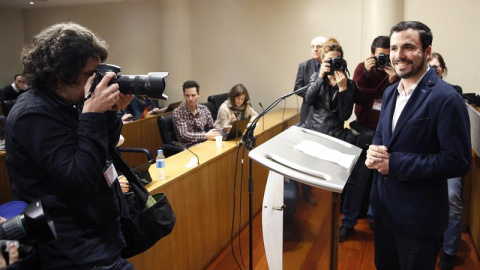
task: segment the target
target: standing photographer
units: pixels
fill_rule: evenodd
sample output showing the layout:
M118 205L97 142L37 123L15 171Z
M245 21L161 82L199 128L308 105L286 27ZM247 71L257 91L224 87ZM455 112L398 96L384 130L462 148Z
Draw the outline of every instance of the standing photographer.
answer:
M123 125L117 110L124 110L133 97L120 93L118 84L107 85L116 74L108 72L95 88L90 98L85 98L92 84L97 66L106 59L108 54L106 43L91 31L75 23L60 23L47 28L34 37L32 43L23 49L22 56L25 76L32 89L20 96L7 118L6 149L8 155L6 161L8 172L12 180L14 194L19 199L28 203L42 198L44 207L48 209L57 231L57 240L49 244L37 243L37 249L42 269L89 269L101 267L108 269L134 269L131 264L120 257L120 253L125 244L120 227L119 186L108 158L108 145L116 145Z
M341 243L354 233L354 227L357 223L360 213L365 190L370 183L373 176L373 171L367 168L365 164L366 151L373 138L380 114L382 96L384 89L398 80L395 71L391 65L389 60L390 48L390 38L387 36L378 36L373 41L371 45L371 54L365 61L358 64L355 70L353 78L357 86L357 92L355 102L355 112L357 119L350 123L350 128L357 134L358 138L357 146L364 149L357 162L354 170L350 176L346 184L344 189L343 212L342 225L339 229L339 240ZM369 206L367 215L369 220L369 227L372 231L374 227L373 218L373 214Z
M312 74L311 81L312 83L308 89L304 97L305 103L313 107L310 111L305 121L301 126L313 130L338 138L351 143L355 144L356 140L356 136L348 129L344 129L344 123L351 115L355 98L356 90L356 85L352 80L348 79L345 73L346 67L346 63L343 59L343 50L338 41L333 38L329 38L324 44L321 52L323 61L319 71Z

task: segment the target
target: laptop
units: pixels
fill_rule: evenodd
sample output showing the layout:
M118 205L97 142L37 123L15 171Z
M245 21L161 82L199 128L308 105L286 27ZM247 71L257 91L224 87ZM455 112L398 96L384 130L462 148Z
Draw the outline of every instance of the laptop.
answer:
M242 120L235 121L232 126L232 127L229 132L224 134L223 136L223 140L229 140L234 139L241 138L247 127L250 120L250 117L247 118Z
M165 111L166 112L171 112L179 106L180 106L182 102L180 101L178 102L170 103Z

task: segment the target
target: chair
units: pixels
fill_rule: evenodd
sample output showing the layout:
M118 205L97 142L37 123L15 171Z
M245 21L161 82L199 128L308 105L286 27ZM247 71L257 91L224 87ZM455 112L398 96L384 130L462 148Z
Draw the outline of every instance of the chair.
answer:
M160 135L161 135L162 143L161 147L163 150L165 157L171 156L184 150L184 148L179 146L174 145L173 142L177 141L177 139L174 130L173 118L173 114L166 114L158 117L158 124Z
M14 100L5 100L0 102L0 105L2 109L2 111L5 116L8 116L9 111L10 111L15 104L16 103L16 99L12 99Z
M222 94L212 95L207 98L207 101L213 104L215 108L215 120L218 111L221 105L228 97L228 93L224 93Z
M210 102L206 102L202 103L199 104L206 106L209 110L214 121L216 120L217 116L218 110L216 109L214 104Z

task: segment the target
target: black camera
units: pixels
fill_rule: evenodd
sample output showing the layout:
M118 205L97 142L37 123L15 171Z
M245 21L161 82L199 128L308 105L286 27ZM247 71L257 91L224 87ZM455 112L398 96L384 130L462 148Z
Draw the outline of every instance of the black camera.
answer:
M381 53L377 56L375 56L376 63L376 67L379 68L383 68L388 65L390 64L390 60L389 55L386 55L382 53Z
M120 92L127 94L143 95L153 99L168 99L167 95L163 94L165 87L165 82L164 78L168 76L168 72L151 72L146 75L120 75L117 73L121 72L121 67L115 65L102 63L97 69L95 80L89 92L93 92L96 86L106 74L108 72L113 72L117 75L108 84L118 83Z
M347 69L347 63L343 58L339 57L336 57L331 59L326 63L329 63L331 68L329 73L326 75L333 75L336 70L342 71L345 73Z
M47 212L44 211L40 200L32 203L26 206L23 213L9 219L0 225L0 239L8 240L35 239L40 242L49 243L57 238L54 224Z

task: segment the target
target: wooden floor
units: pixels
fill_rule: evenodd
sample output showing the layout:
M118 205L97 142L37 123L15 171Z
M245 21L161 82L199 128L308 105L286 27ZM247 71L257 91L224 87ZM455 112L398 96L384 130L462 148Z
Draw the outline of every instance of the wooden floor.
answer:
M375 269L374 260L374 252L373 233L368 228L368 221L365 219L361 219L355 228L355 232L350 238L344 242L339 244L338 265L338 270L368 270ZM248 251L248 225L242 232L240 236L243 261L239 255L239 241L238 237L234 239L233 243L237 260L241 267L238 267L232 254L231 245L227 246L223 252L205 269L210 270L239 269L248 269L249 264ZM455 270L476 270L480 269L480 261L469 234L463 232L461 246L457 259ZM288 255L290 259L289 262L284 262L284 269L300 269L304 270L319 269L329 269L328 263L322 263L321 255L314 251L319 245L308 245L308 251L302 251L297 263L292 262L291 254ZM268 269L263 243L262 230L261 213L254 218L253 225L253 264L255 270L259 270ZM316 208L308 205L300 208L314 213ZM292 247L291 243L284 242L284 249L291 251ZM319 262L313 268L311 262L313 258L318 258ZM303 248L307 245L298 245L293 248L298 250ZM310 259L310 263L305 262Z

